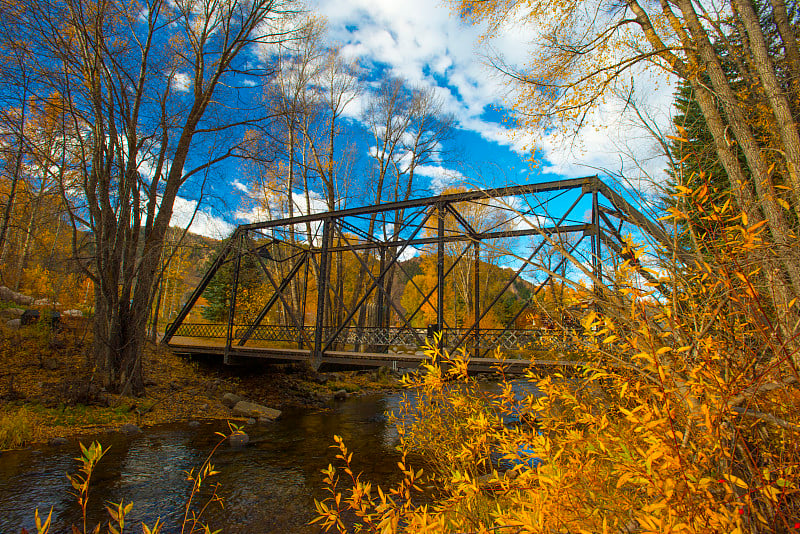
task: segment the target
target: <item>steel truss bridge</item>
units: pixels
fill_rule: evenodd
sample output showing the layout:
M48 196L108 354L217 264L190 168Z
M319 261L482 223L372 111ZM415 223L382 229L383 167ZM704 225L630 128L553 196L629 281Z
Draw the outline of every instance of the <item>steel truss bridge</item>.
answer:
M416 367L426 359L420 348L427 346L469 352L471 368L484 371L496 363L493 351L507 352L506 368L516 372L529 366L534 351L554 353L570 348L576 337L552 329L536 327L523 319L531 314L537 295L556 278L572 272L598 286L619 260L641 268L641 264L630 253L622 236L632 231L667 248L671 243L664 231L596 176L579 178L485 190L476 190L241 225L234 231L173 322L168 325L162 341L178 352L220 355L227 364L251 359L279 362L308 361L315 370L327 365ZM186 322L211 283L221 283L225 286L227 308L220 323ZM435 280L421 280L420 269L404 261L419 254L435 265ZM491 317L511 296L517 309L503 315L503 324L486 327ZM536 359L538 365L562 365L570 362ZM644 269L641 276L653 280Z

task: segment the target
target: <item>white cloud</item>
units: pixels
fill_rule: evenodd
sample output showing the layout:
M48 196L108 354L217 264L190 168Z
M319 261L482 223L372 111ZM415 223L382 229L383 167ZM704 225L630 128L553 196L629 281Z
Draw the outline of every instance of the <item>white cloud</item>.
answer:
M398 262L403 262L408 260L419 255L421 250L411 246L407 246L398 257Z
M429 165L421 165L414 170L417 174L431 178L431 182L430 187L433 192L437 194L450 187L463 186L468 187L467 179L463 174L458 171L439 166Z
M171 85L172 89L178 92L189 92L191 88L192 82L191 78L188 74L177 72L174 76Z
M312 0L312 7L328 19L330 40L343 46L343 53L367 67L380 64L388 67L391 74L404 77L411 83L434 89L444 102L445 110L455 116L459 127L476 132L486 140L508 147L520 155L528 154L535 144L533 136L486 119L485 112L494 107L502 107L512 96L513 87L506 78L486 65L481 56L484 52L478 48L479 36L486 30L482 25L470 26L459 20L445 4L424 0ZM638 174L642 173L628 157L620 163L620 151L628 151L640 158L652 152L652 142L631 126L630 114L622 114L623 107L610 100L589 117L589 125L574 139L564 139L548 133L537 145L544 160L543 170L566 176L593 174L598 167ZM520 66L528 60L533 37L540 30L524 24L513 18L494 34L490 47L510 64ZM672 83L657 85L654 77L635 72L638 93L648 96L650 104L667 111L658 119L663 128L668 125L672 96ZM664 166L663 160L653 159L645 162L644 171L658 173ZM349 117L358 118L354 111Z
M203 210L197 210L197 201L176 197L170 222L171 226L182 228L186 228L191 223L189 230L193 233L217 239L225 238L233 232L235 226L221 218Z
M234 188L241 192L246 194L250 192L247 186L237 179L230 183L234 186Z
M272 220L276 220L288 217L288 210L287 206L276 203L271 204L267 210L260 202L256 202L249 190L243 189L243 191L251 195L250 208L245 210L239 209L234 214L235 219L249 223L262 222ZM303 194L299 193L293 193L292 195L294 206L293 211L294 217L310 214L322 213L328 211L326 202L316 191L309 191L308 198Z
M476 43L483 28L466 25L455 17L446 6L421 0L398 2L390 0L351 0L347 1L317 0L314 4L318 12L327 17L331 41L342 45L342 53L348 58L359 61L366 66L379 64L388 66L390 74L403 77L412 84L434 89L444 101L446 110L455 115L462 126L476 131L489 140L499 140L495 133L499 126L479 120L487 107L497 104L506 90L506 82L498 76L487 76L487 70L476 55ZM447 88L440 83L446 77Z
M567 139L556 132L552 132L542 138L537 145L545 159L544 170L567 177L577 177L596 173L605 169L622 174L636 187L645 190L652 187L649 178L662 176L667 163L650 134L645 131L632 106L620 99L610 99L602 104L588 119L588 123L575 138ZM640 72L637 77L638 93L645 93L647 97L638 97L634 103L660 128L669 129L674 89L671 83L660 83L652 76Z

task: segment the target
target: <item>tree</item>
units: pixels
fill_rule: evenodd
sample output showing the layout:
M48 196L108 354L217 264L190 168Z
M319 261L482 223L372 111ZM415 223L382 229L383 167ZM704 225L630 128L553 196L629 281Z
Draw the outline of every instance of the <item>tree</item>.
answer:
M0 76L5 86L5 105L0 116L0 127L4 133L2 143L7 172L10 184L0 224L0 264L6 259L8 233L17 193L20 182L27 145L25 131L29 113L29 99L31 95L31 87L34 83L29 64L27 43L19 41L4 28L0 34Z
M404 79L393 77L384 80L371 95L362 118L367 125L374 145L370 150L372 169L371 191L374 204L408 200L413 192L421 188L416 180L418 167L441 160L451 149L445 145L451 140L454 118L443 111L443 103L428 89L412 87ZM383 241L396 241L406 222L406 210L397 209L392 220L377 220L378 214L371 215L366 233L371 236L379 232ZM391 296L397 268L393 266L386 275L386 293ZM399 246L391 246L386 249L385 261L390 262L397 256ZM353 304L366 278L366 273L362 266L358 279ZM381 307L384 294L375 294L375 308ZM365 309L361 309L358 322L361 328L365 323ZM365 252L362 258L365 264L375 259ZM390 313L384 320L388 325Z
M787 319L781 323L793 326L783 334L792 338L798 315L787 305L800 294L800 254L792 239L800 208L800 138L797 121L800 70L795 8L781 0L762 1L736 0L715 11L687 0L668 0L659 4L627 0L621 3L602 0L581 2L494 0L483 2L464 0L457 2L461 15L472 20L488 20L490 31L502 25L522 22L539 30L528 68L515 70L497 59L496 64L515 79L519 90L515 108L521 126L532 129L560 127L567 136L585 125L588 114L614 90L626 85L632 72L650 69L687 81L710 132L716 154L727 175L733 200L750 223L766 221L766 236L774 245L774 254L763 257L748 257L747 261L762 268L762 285L774 293L775 309Z
M142 353L165 237L178 194L220 161L237 154L238 144L220 136L233 136L235 128L259 119L243 110L233 114L225 103L247 98L236 79L269 75L269 68L253 59L254 48L291 37L296 6L288 0L237 0L221 3L210 0L152 1L141 3L110 1L71 0L63 3L31 1L15 12L4 11L4 22L36 44L31 55L34 68L44 76L45 90L58 92L69 120L73 158L79 167L80 195L64 183L62 193L73 202L69 214L77 249L83 226L90 231L95 254L84 266L95 286L94 359L106 385L117 392L138 394L143 391Z
M202 309L201 313L204 318L213 322L227 322L230 312L235 262L228 262L219 269L206 288L202 296L206 299L207 305ZM258 262L250 254L244 254L239 265L237 289L237 308L242 308L252 303L248 296L253 294L264 284ZM204 271L208 270L215 260L217 254L213 254L207 261ZM218 250L222 250L227 245L227 240L219 243Z
M275 59L275 76L265 88L264 105L276 111L277 118L266 131L252 131L253 150L249 150L248 159L251 177L246 200L252 210L263 218L272 219L291 217L311 211L311 169L305 164L308 156L306 139L303 134L303 126L315 113L314 86L324 65L322 59L327 52L321 41L324 26L321 21L311 18L294 40L281 44ZM307 224L304 228L291 228L277 237L292 244L312 239L312 228ZM300 285L293 280L290 290L294 309L300 309L303 296Z

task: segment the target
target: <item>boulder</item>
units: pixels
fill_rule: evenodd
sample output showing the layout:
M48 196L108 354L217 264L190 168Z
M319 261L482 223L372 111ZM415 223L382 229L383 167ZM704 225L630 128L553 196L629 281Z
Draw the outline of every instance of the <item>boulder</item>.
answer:
M66 310L62 312L62 315L69 317L83 317L83 312L79 310L75 309L69 309L71 310Z
M32 305L34 301L34 298L14 291L5 286L0 286L0 300L9 301L26 306Z
M38 306L44 308L51 308L57 306L61 306L61 302L57 302L52 299L48 299L37 299L33 301L33 306Z
M53 358L44 358L42 361L42 367L48 370L52 371L57 370L61 367L60 363L57 359Z
M20 328L21 324L21 319L13 319L6 322L6 326L13 329L17 329Z
M40 317L40 311L35 309L26 309L21 316L21 325L25 326L34 324L38 322Z
M265 418L272 420L277 418L281 415L281 411L247 401L238 401L233 408L234 414L238 416L258 419Z
M244 447L249 442L249 438L248 434L242 431L236 431L231 434L228 439L230 446L235 448Z
M233 393L225 393L222 398L222 403L227 407L232 408L239 402L244 400L242 397Z
M128 423L120 426L119 431L125 434L130 435L136 435L142 433L142 430L135 424Z
M333 395L334 400L340 401L341 400L345 400L348 396L347 390L341 389L334 392Z
M12 308L7 308L0 310L0 314L1 314L5 317L13 318L17 318L21 317L25 310L22 308L10 307Z
M13 300L12 295L14 292L7 287L5 286L0 286L0 300L8 301L12 301Z
M330 403L334 397L330 394L321 392L313 392L312 395L312 399L325 404Z
M317 373L312 377L312 381L318 384L326 384L329 380L329 376L324 373Z
M54 438L49 439L48 444L52 446L60 446L67 445L69 442L67 438L63 437L54 437Z

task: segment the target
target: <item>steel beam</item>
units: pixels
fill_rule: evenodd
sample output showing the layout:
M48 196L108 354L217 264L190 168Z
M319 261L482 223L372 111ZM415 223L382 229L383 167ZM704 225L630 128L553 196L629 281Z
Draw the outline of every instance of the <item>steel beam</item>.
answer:
M352 319L358 309L369 296L376 287L378 287L385 292L385 289L379 285L382 281L385 275L398 260L400 255L408 245L403 243L400 251L379 274L377 279L371 273L361 257L356 254L354 254L365 270L366 274L372 279L373 283L359 301L352 311L350 310L349 315L337 329L332 337L326 343L324 350L326 350L335 338L346 326ZM412 237L417 234L425 224L431 215L429 213L422 221L412 235ZM341 237L347 241L343 233L339 230ZM391 301L391 296L389 295L389 302L393 307L395 306ZM403 320L405 319L396 308L395 309Z
M445 241L444 241L446 205L443 201L436 205L438 227L437 230L437 312L437 333L439 337L437 347L440 351L444 345L444 334L443 330L444 324L444 282L445 278L444 269L444 260L445 252L444 247Z
M323 331L325 318L326 298L328 290L329 278L329 259L328 248L330 240L332 219L327 217L323 222L323 226L320 263L319 272L317 279L317 289L318 295L314 342L313 349L310 355L310 365L315 371L318 370L322 362L323 352Z
M390 245L394 243L406 243L410 246L431 245L437 244L441 241L445 243L462 242L472 242L476 240L487 240L514 237L536 236L568 233L575 232L589 232L594 228L590 222L563 226L557 226L541 228L537 227L520 230L498 231L484 232L471 236L464 234L452 234L446 235L440 240L438 236L416 239L409 241L384 241L377 244L367 243L360 243L354 244L350 247L330 247L329 252L335 252L353 250L373 249L380 245Z
M348 209L332 211L320 214L311 214L294 218L260 222L239 226L244 230L255 230L313 222L320 222L330 218L339 218L352 216L367 215L387 211L429 206L441 203L457 202L491 198L515 196L545 192L579 188L599 183L599 178L595 175L579 178L521 185L499 188L452 193L431 197L422 198Z
M516 321L525 310L527 306L546 284L553 278L553 274L567 261L567 257L562 257L561 261L557 264L544 280L537 287L523 304L521 308L507 324L503 328L498 336L502 336ZM578 247L583 240L585 236L582 236L570 249L567 253L571 255ZM492 349L488 349L481 355L479 350L479 357L485 357Z
M238 281L241 263L242 251L242 239L241 234L237 236L236 257L235 269L232 275L232 284L230 300L230 304L226 334L226 342L223 360L225 364L230 364L230 354L233 335L233 328L235 312L236 296L238 289Z
M206 272L198 285L192 293L188 300L181 309L177 317L168 326L162 339L162 344L167 344L174 335L180 325L185 319L219 269L224 263L231 249L233 243L238 237L240 230L237 229L231 236L210 267Z
M258 314L253 323L240 340L238 345L243 346L252 335L256 328L258 327L272 307L278 300L283 300L282 294L302 267L306 262L308 253L304 252L301 258L282 281L278 287L273 293L267 303ZM287 310L292 316L296 324L300 329L300 336L305 338L304 323L299 324L293 310ZM263 264L262 269L266 270ZM286 306L285 300L283 305Z
M480 241L475 241L474 245L473 290L474 293L473 298L474 332L475 337L473 353L474 357L479 357L480 353L480 347L479 343L480 333L480 275Z

